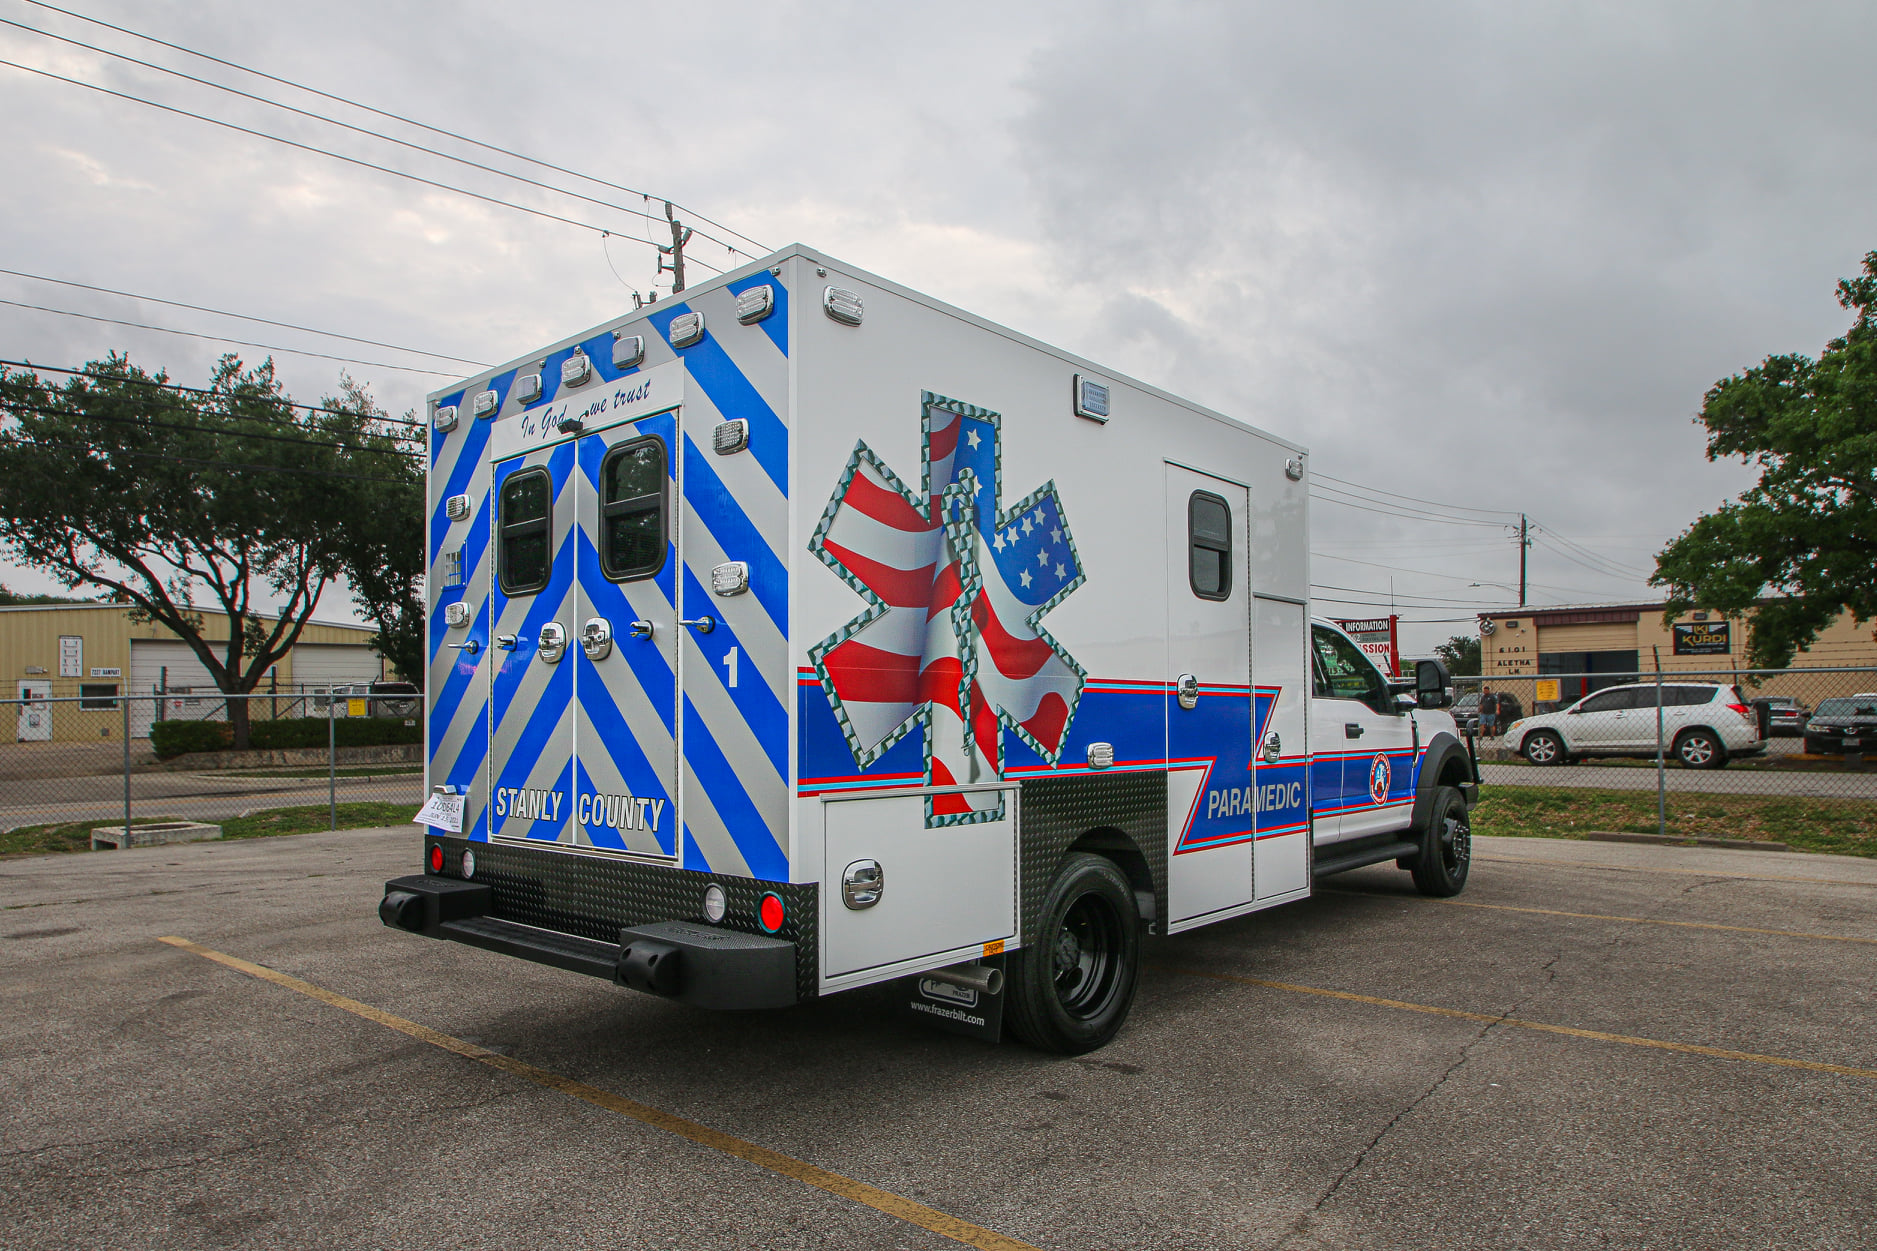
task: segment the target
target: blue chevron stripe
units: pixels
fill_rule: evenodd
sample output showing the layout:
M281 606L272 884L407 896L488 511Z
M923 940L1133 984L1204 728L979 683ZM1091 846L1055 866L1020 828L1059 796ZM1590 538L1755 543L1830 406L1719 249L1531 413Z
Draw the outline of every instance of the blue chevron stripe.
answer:
M788 594L787 571L770 546L711 467L710 459L687 434L684 440L685 498L730 560L746 560L750 567L750 589L779 630L786 635L788 628Z
M449 436L436 430L433 423L430 430L430 465L433 470L445 447ZM436 398L435 407L460 406L466 391L459 391ZM459 429L462 416L459 408Z
M430 528L430 560L433 565L438 558L449 523L443 509L449 496L466 492L472 475L482 469L493 420L480 420L463 413L458 422L467 423L464 445L451 468L445 485L437 497ZM514 376L512 371L491 381L491 388L504 395Z
M733 294L739 295L751 288L767 283L773 287L773 311L759 325L786 358L788 353L789 293L786 287L775 277L764 271L729 284L727 289Z
M580 683L580 704L631 794L641 798L664 798L670 805L668 811L674 814L674 821L656 833L660 849L668 855L674 852L673 834L677 807L667 792L663 778L647 758L602 684L595 681ZM608 831L615 840L619 838L617 831ZM616 846L623 850L625 845L620 841ZM584 785L582 789L597 789Z
M494 780L497 786L525 786L546 747L569 714L573 687L573 667L569 664L556 664L506 760L500 762L500 771ZM563 812L563 820L571 815Z
M786 780L788 768L788 716L767 682L753 672L733 688L727 685L728 673L720 663L709 666L717 682L730 697L776 771L779 780ZM727 621L720 618L711 635L711 649L721 654L729 646L737 646L746 669L753 671L755 662L749 658L749 652ZM688 602L709 603L709 595L687 567L685 589Z
M560 822L544 817L531 822L525 837L532 840L552 842L557 840L561 832L572 820L572 812L562 812ZM567 797L563 803L571 799L573 762L571 756L552 784L552 789Z
M475 659L464 656L452 666L449 676L433 702L430 715L430 738L433 743L441 741L446 735L460 708L461 703L478 676L480 668ZM480 620L469 628L469 634L486 648L487 632L484 623ZM483 723L486 732L486 718L479 718Z
M788 428L744 376L708 331L702 341L676 351L685 362L689 377L700 386L724 419L746 418L749 424L749 450L784 496L788 495ZM663 308L647 318L668 342L670 321L690 309L681 304Z
M619 637L614 649L625 658L629 669L669 734L675 733L676 678L660 647L627 637ZM634 621L638 616L627 600L622 586L599 575L597 553L583 531L579 536L582 584L598 614L614 622Z
M572 819L577 827L577 833L583 833L594 846L617 851L626 851L625 842L618 831L609 827L588 825L578 826L577 796L598 790L580 760L576 757L574 761L575 788L570 797L576 805Z
M490 530L490 509L484 508L478 512L466 539L464 565L466 579L465 586L445 589L431 618L431 636L430 661L434 662L443 645L449 629L443 618L443 613L449 604L464 599L469 578L478 567L487 549ZM479 614L487 605L487 597L472 615L467 631L486 645L486 624Z
M680 868L707 873L715 871L687 827L682 833L681 838L683 853Z
M788 862L776 839L712 737L701 715L687 696L684 702L684 749L686 765L709 797L710 803L729 832L754 877L775 880L787 880Z

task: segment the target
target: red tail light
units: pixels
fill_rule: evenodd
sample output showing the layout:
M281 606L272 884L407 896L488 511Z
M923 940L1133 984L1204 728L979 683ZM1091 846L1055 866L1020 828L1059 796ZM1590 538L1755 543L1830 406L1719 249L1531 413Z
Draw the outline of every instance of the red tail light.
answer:
M1752 719L1751 711L1747 705L1738 703L1729 703L1727 707L1744 717Z
M442 873L444 866L444 853L441 846L433 844L430 850L430 865L433 872Z
M759 902L758 919L763 929L770 933L775 933L782 928L786 918L784 905L779 896L773 893L766 893Z

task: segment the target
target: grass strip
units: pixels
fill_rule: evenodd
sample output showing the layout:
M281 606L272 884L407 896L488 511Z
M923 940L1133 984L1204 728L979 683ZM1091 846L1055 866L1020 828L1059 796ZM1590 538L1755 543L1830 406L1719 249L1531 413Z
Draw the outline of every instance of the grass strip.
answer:
M1801 850L1877 858L1877 804L1869 800L1773 796L1723 795L1681 792L1669 794L1666 832L1671 836L1733 838L1784 843ZM1590 831L1657 832L1656 795L1652 792L1508 785L1485 785L1473 814L1473 832L1483 835L1523 837L1584 838Z
M0 834L0 858L67 852L90 852L90 830L120 823L106 818L23 827ZM245 816L210 820L222 827L224 840L266 837L321 831L330 828L330 810L326 804L258 811ZM410 803L358 802L338 804L337 814L340 830L410 824L414 809ZM133 825L195 818L133 814Z

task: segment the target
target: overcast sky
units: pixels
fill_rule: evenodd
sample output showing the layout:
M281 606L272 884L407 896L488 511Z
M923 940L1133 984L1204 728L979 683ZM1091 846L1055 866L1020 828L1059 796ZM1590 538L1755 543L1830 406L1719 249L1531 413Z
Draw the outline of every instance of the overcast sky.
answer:
M1143 4L459 4L64 0L74 11L677 201L775 248L797 240L1310 446L1314 473L1480 512L1457 526L1324 500L1313 511L1314 580L1330 616L1386 611L1391 580L1415 650L1461 629L1474 608L1512 604L1518 551L1504 524L1524 509L1547 530L1532 556L1533 603L1635 597L1661 543L1751 480L1739 465L1709 466L1693 416L1713 382L1776 351L1814 352L1849 323L1832 290L1877 244L1877 127L1867 88L1877 9L1863 5ZM652 279L652 255L621 212L526 188L2 25L0 57L619 231L601 236L0 65L0 266L486 361L501 361L620 313ZM0 357L71 366L118 348L188 384L205 380L218 344L0 305ZM449 370L449 363L3 276L1 299L388 363ZM328 113L339 107L17 0L0 0L0 17ZM416 406L442 377L278 353L294 397L314 401L348 369L396 412ZM344 119L465 154L465 147L349 110ZM10 588L50 589L44 577L0 567ZM724 265L729 254L699 240L696 261ZM636 207L644 202L585 183L587 194Z

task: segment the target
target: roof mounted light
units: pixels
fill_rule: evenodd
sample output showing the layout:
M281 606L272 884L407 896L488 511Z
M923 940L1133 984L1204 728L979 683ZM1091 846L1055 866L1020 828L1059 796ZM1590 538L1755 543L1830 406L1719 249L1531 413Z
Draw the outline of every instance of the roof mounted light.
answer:
M864 304L858 293L831 285L824 290L823 299L824 309L829 317L844 324L857 326L861 324L864 316Z
M542 377L538 372L518 378L516 384L516 399L524 405L533 403L541 398L543 391Z
M669 338L673 348L682 348L694 345L703 339L705 332L704 315L700 312L688 312L673 318L669 326Z
M632 368L640 364L644 358L644 340L642 336L624 334L615 330L612 354L612 363L615 368L622 369Z
M447 518L452 521L464 520L469 516L471 509L470 496L465 493L448 496L445 501L445 513Z
M458 423L458 407L454 405L437 406L433 416L433 428L440 433L446 433L455 429Z
M749 583L749 566L747 562L739 561L729 561L717 565L712 568L710 576L713 594L722 597L736 596L747 590Z
M718 455L731 455L744 449L748 442L748 419L738 418L718 423L713 430L713 450Z
M774 307L773 287L766 283L747 289L736 297L736 316L739 323L747 325L758 323L770 315Z
M491 388L478 393L472 402L472 413L478 420L492 416L500 408L500 398L497 392Z

